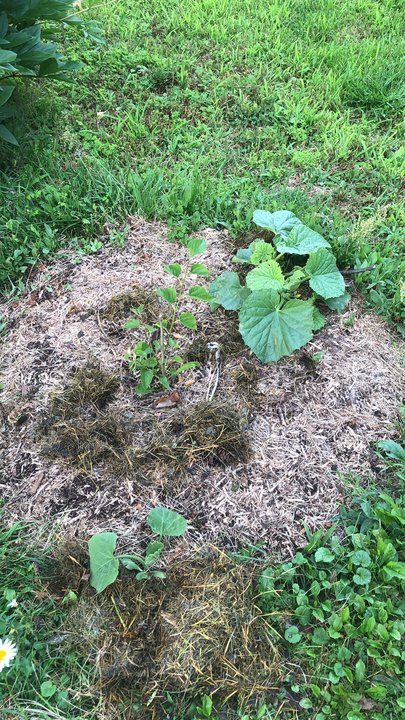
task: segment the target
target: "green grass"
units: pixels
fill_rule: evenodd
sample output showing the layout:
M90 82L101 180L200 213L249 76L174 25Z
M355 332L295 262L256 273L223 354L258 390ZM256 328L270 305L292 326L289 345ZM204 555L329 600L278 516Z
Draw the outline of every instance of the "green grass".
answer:
M85 251L97 251L96 239L105 222L123 222L129 212L167 220L177 234L206 225L229 228L235 234L250 226L253 209L290 209L332 239L342 264L377 264L376 272L361 277L361 283L380 312L398 321L401 314L401 278L405 270L400 230L403 213L399 192L405 156L401 141L405 67L401 4L393 0L281 0L170 0L100 2L91 0L88 15L104 23L107 44L99 48L70 31L65 36L66 53L71 59L81 58L87 63L73 85L45 84L19 91L18 104L26 109L14 129L21 142L17 149L1 145L0 281L7 292L21 289L24 275L33 263L51 256L68 242Z

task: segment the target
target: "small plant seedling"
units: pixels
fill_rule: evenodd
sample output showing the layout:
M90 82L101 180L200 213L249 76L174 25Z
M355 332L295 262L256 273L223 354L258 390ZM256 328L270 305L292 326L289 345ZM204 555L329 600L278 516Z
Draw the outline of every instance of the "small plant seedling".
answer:
M192 260L207 249L204 239L191 238L186 245L189 255L189 261L185 267L176 262L165 266L165 270L175 279L175 286L159 288L155 291L165 303L164 310L156 322L150 324L141 322L144 304L132 309L133 317L124 324L124 329L142 329L144 337L125 356L130 368L140 378L135 390L138 395L148 395L158 385L169 391L173 380L183 373L199 365L196 361L185 362L178 352L179 343L175 336L180 326L197 331L197 318L189 311L181 311L185 295L185 282L190 275L206 277L211 274L206 265ZM190 297L201 300L210 300L210 295L203 286L194 285L187 291Z
M163 579L165 575L164 571L152 568L159 559L165 545L159 540L152 541L147 545L144 557L133 554L114 555L118 536L112 532L100 532L92 536L88 543L90 562L90 585L99 593L116 581L118 575L120 562L128 570L136 571L135 580L146 580L152 577ZM147 520L150 528L161 537L177 537L183 535L187 528L187 520L181 515L164 507L157 507L149 513Z
M225 310L239 311L239 330L247 346L265 363L276 361L305 345L312 339L313 332L323 327L326 322L316 303L321 300L332 309L342 312L351 298L346 290L343 276L338 269L329 243L325 238L302 223L291 211L280 211L271 213L256 209L252 219L258 226L274 233L273 243L256 240L247 248L239 249L234 258L235 262L255 266L247 274L243 285L237 272L224 272L209 287L212 307L222 306ZM307 258L305 264L296 264L291 267L291 260ZM303 292L306 299L302 299Z

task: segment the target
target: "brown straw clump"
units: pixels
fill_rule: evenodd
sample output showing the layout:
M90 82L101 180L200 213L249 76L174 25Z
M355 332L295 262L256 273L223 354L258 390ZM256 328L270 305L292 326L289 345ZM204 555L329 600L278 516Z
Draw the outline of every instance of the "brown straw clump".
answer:
M188 562L177 563L170 568L165 581L136 582L130 572L124 570L111 590L97 596L86 590L77 605L72 608L63 628L66 638L74 644L79 635L82 646L97 662L107 702L117 698L128 699L142 698L146 717L159 718L165 717L161 704L165 700L167 692L172 693L176 703L185 704L204 693L213 694L219 703L232 699L242 706L248 702L251 708L259 706L276 688L281 675L282 659L273 643L265 618L255 603L255 565L251 562L238 564L216 549L211 555L200 555Z

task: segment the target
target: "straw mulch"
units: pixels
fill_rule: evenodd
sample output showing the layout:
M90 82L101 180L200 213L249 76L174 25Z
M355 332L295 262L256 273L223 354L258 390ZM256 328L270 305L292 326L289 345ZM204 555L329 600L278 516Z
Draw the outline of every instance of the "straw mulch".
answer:
M81 534L108 528L142 543L147 531L144 520L151 507L159 503L183 513L191 523L187 541L193 548L211 540L231 547L243 543L263 543L285 555L304 542L304 523L313 529L329 521L345 497L345 478L374 477L379 464L374 449L377 440L395 435L394 424L405 385L399 345L381 319L365 312L356 298L342 316L330 312L327 325L305 349L275 364L264 366L243 346L234 313L211 313L205 304L188 298L184 306L197 314L199 329L196 336L185 328L178 337L184 358L200 360L200 367L185 374L178 383L179 402L172 408L160 410L156 396L139 399L133 394L134 379L122 357L140 336L139 331L122 330L131 306L144 301L149 323L162 310L153 288L174 283L162 266L187 259L184 249L167 241L166 226L130 217L128 238L123 250L107 243L98 254L84 258L78 266L69 254L37 276L34 289L15 304L2 306L9 328L1 349L0 380L4 387L0 412L0 495L6 503L8 518L59 518L68 532ZM208 248L201 260L208 264L213 276L231 267L232 250L228 233L204 230ZM207 390L213 370L209 342L220 341L220 379L212 402L207 404ZM312 355L320 350L325 354L320 362L313 362Z

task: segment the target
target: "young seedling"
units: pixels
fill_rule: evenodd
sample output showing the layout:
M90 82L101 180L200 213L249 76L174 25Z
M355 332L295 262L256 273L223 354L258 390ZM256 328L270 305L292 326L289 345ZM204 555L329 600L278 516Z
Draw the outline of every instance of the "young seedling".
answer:
M164 544L159 540L152 541L147 546L144 557L136 554L126 554L114 555L118 536L112 532L101 532L92 536L88 543L90 562L90 585L99 593L116 581L118 575L120 562L128 570L136 571L135 580L146 580L153 577L162 579L166 576L164 572L153 567L157 562L164 548ZM167 537L177 537L183 535L187 528L187 520L181 515L164 507L158 507L150 512L147 519L149 526L160 538Z
M187 244L189 260L185 266L175 262L165 266L164 270L176 280L173 287L158 288L156 292L164 302L164 307L160 316L156 322L150 324L141 322L144 304L132 309L133 317L125 323L124 328L128 330L141 328L144 336L125 356L130 368L140 378L135 390L138 395L147 395L159 385L169 391L173 382L179 375L198 365L197 361L185 362L179 352L179 343L176 336L181 325L193 331L197 331L197 321L195 315L189 311L182 310L186 293L185 287L187 279L190 275L208 277L210 273L206 265L198 262L194 262L193 258L206 251L206 244L203 239L193 238ZM196 285L189 288L188 295L193 298L203 300L210 300L210 295L204 287Z

